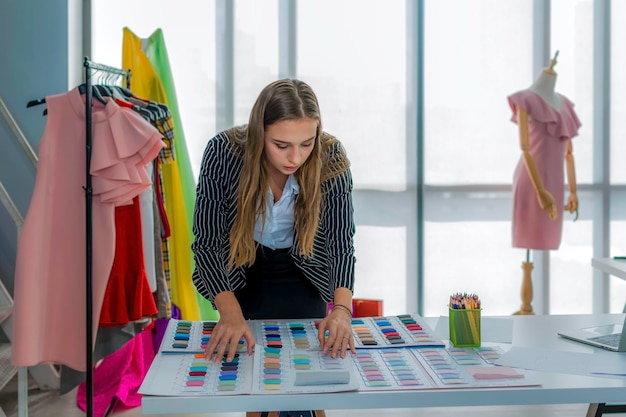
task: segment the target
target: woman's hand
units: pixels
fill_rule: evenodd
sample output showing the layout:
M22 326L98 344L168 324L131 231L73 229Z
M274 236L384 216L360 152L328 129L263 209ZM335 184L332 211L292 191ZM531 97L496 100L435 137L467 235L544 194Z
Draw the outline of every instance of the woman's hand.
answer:
M345 357L348 347L352 353L356 355L355 344L353 338L352 331L351 316L348 312L338 308L334 308L320 323L318 329L318 339L323 350L323 354L327 354L330 351L331 358L336 358L338 353L341 358ZM328 338L324 337L327 330L328 332Z
M251 355L255 344L254 335L240 311L239 313L223 314L214 328L210 338L205 349L205 357L210 361L215 353L214 363L220 363L226 353L227 355L226 362L233 362L238 344L242 337L246 341L248 354Z

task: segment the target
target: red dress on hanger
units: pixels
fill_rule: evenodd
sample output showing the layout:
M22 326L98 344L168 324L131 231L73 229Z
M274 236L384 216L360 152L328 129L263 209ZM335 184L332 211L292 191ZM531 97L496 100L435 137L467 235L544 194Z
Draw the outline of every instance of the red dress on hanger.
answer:
M130 205L119 206L115 208L115 217L116 239L115 256L101 310L100 321L100 326L118 326L139 320L144 317L150 317L158 313L154 298L150 288L144 262L141 226L141 217L139 197L135 197Z

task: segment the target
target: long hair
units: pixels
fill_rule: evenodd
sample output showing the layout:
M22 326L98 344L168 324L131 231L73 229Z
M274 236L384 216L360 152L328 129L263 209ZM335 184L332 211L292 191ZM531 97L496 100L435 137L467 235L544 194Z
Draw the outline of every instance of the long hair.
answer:
M231 129L228 134L235 148L239 150L243 163L237 194L237 213L230 235L230 245L229 268L252 265L256 257L256 244L254 240L254 226L259 215L265 221L269 184L268 163L264 151L264 132L266 127L280 121L308 118L317 121L316 136L311 154L295 174L300 190L294 206L296 236L301 256L313 256L313 240L319 224L322 200L321 188L322 146L320 142L322 135L322 125L317 98L310 86L301 81L293 79L283 79L271 83L261 91L250 113L249 122L246 127Z

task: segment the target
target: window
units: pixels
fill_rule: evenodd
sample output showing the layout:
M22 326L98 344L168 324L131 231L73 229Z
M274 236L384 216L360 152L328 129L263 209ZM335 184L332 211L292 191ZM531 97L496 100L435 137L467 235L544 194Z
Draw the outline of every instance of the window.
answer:
M594 3L590 0L551 0L548 40L538 29L540 14L533 8L542 2L529 0L423 1L423 40L411 38L418 20L412 0L301 0L292 2L237 0L232 3L234 17L217 21L217 10L227 4L220 1L189 0L181 4L162 0L93 0L93 59L114 66L121 62L122 27L127 26L141 38L161 27L166 40L193 170L197 174L205 142L217 132L218 99L232 103L234 124L246 123L251 106L261 88L278 77L282 34L287 26L295 28L294 76L310 83L319 96L325 130L339 137L351 158L355 189L357 268L356 298L383 298L385 315L419 310L424 315L445 315L448 295L461 290L481 295L485 315L510 314L519 309L525 250L511 247L511 181L520 153L517 125L513 124L506 96L529 86L536 76L538 49L559 50L557 90L572 99L583 126L573 142L580 201L580 218L576 221L566 212L560 250L528 253L536 267L533 272L536 311L545 305L553 313L575 313L607 308L620 312L626 297L626 282L611 277L609 305L597 305L590 259L595 256L626 254L624 192L620 186L626 179L618 157L625 151L622 95L610 96L610 130L605 139L594 134L598 119L594 79ZM624 4L612 2L610 91L621 91L624 83ZM224 57L216 52L224 44L223 31L233 28L232 67L228 73L234 83L228 97L217 97L216 84L221 82L215 68ZM605 140L610 148L610 181L598 183L598 149L603 149ZM421 111L424 154L417 156L414 111ZM411 69L416 62L423 70L424 90L415 92ZM423 225L417 224L417 187L424 187ZM423 157L424 184L417 184L416 164ZM296 11L287 21L279 18L282 8L294 6ZM610 209L603 206L603 191L610 194ZM595 215L601 208L611 213L606 219ZM610 236L603 236L603 223L610 225ZM418 250L424 265L417 266ZM416 305L419 291L423 304ZM610 248L602 248L608 239Z

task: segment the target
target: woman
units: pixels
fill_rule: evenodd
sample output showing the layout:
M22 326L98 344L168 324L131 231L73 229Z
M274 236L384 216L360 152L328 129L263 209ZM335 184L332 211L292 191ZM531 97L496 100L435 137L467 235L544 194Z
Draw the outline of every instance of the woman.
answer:
M254 336L245 319L284 319L323 318L319 326L318 337L324 353L344 357L347 349L355 353L351 327L351 309L354 274L352 183L348 160L340 141L323 131L317 98L311 88L303 81L287 79L271 83L263 89L252 108L248 124L225 131L210 140L204 153L198 185L194 221L195 240L192 246L196 267L192 279L199 292L213 303L221 315L206 348L207 357L219 362L226 353L228 362L233 360L238 341L244 337L250 355L255 345ZM335 305L326 317L326 304L331 301Z

